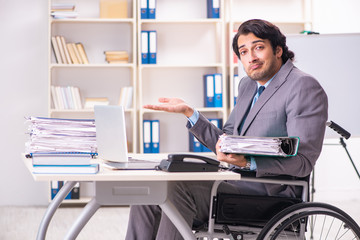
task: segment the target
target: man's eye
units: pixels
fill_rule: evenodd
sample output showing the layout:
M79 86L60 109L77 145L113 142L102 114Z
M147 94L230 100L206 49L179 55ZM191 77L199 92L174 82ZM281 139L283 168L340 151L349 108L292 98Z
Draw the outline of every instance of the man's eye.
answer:
M260 49L260 50L264 48L263 46L257 46L256 49Z
M246 51L240 51L240 53L239 51L240 55L245 55Z

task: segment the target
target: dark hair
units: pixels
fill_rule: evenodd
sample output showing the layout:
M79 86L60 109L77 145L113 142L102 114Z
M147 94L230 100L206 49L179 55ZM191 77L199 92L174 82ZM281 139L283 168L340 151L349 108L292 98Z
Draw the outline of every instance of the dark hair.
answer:
M281 32L279 28L273 24L267 21L259 19L253 19L245 22L241 24L239 28L237 33L233 39L233 44L232 42L233 50L239 59L240 57L238 46L238 39L240 35L246 35L252 33L257 37L263 39L268 39L270 42L273 49L274 53L276 52L276 47L279 46L283 49L282 60L284 64L289 58L292 62L294 60L295 54L289 50L286 44L286 38Z

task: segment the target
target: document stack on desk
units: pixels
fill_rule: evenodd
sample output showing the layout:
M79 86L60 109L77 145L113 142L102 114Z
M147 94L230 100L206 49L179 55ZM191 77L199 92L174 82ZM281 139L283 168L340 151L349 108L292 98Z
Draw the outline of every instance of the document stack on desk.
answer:
M300 138L296 137L255 137L227 135L222 135L221 138L220 151L226 153L232 153L248 155L273 156L277 156L286 157L295 156L297 153Z
M96 130L94 120L63 119L49 118L30 117L26 119L29 124L29 139L26 143L26 151L27 155L32 161L34 173L59 174L64 173L71 173L75 174L82 173L97 173L99 169L99 164L92 164L91 159L97 154L96 139Z

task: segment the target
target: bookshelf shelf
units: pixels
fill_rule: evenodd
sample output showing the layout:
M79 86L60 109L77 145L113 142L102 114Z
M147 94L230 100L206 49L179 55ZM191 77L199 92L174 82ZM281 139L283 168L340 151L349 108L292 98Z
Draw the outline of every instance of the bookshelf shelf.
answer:
M50 68L136 68L136 65L132 63L116 64L110 64L106 63L102 64L59 64L55 63L57 64L50 64Z
M100 18L101 5L99 0L74 0L75 10L78 14L78 18L58 19L51 18L51 7L53 3L63 3L63 0L48 0L48 12L49 16L48 27L48 53L48 116L58 118L94 119L94 112L92 108L84 108L85 104L85 100L91 99L93 101L103 101L107 100L110 104L115 105L119 103L121 92L126 87L132 87L132 108L125 110L126 128L129 145L129 152L137 152L137 94L137 47L136 0L127 0L127 18ZM67 59L67 61L57 61L52 44L52 37L61 36L66 41L62 50L71 52L66 43L82 43L89 62L88 64L74 64L76 58ZM78 88L81 96L76 98L77 103L79 98L83 107L75 109L65 109L60 102L59 95L63 96L67 88ZM89 201L93 194L93 185L90 183L80 184L80 199L65 200L65 204L81 203L85 203ZM126 51L128 55L128 63L108 63L105 55L105 51ZM56 63L58 62L73 62L70 64ZM65 98L68 103L76 102ZM60 88L63 94L55 92ZM58 97L53 98L52 93ZM57 108L55 108L55 102L57 102ZM59 87L54 92L54 88Z
M139 100L139 137L140 153L144 153L143 144L143 120L160 120L160 152L170 152L189 151L188 145L189 137L186 128L181 128L186 118L177 114L150 110L141 108L145 104L157 104L158 97L177 97L182 98L192 106L208 116L221 118L226 122L227 114L226 65L225 44L225 0L220 0L220 18L206 18L206 1L195 1L188 0L171 3L175 6L169 7L169 1L163 0L157 0L156 19L140 19L140 11L138 7L138 57L139 61L138 72L139 86L138 90ZM204 87L203 78L205 74L222 73L223 107L219 108L204 108ZM142 30L147 31L155 30L157 34L157 64L141 64L141 34ZM179 11L180 8L185 9L194 8L194 11ZM189 93L189 89L193 89L200 94L194 94ZM200 41L195 41L190 36L195 36ZM201 38L207 43L203 46ZM174 145L177 141L182 144ZM140 7L140 0L137 1Z

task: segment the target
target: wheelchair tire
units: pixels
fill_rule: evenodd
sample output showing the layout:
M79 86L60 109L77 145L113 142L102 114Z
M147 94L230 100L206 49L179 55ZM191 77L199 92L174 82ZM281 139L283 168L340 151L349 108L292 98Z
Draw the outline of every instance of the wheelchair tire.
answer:
M289 207L280 212L276 215L267 223L259 234L257 240L290 239L339 239L360 239L360 228L354 220L347 214L338 208L328 204L310 202L312 203L300 203Z

